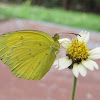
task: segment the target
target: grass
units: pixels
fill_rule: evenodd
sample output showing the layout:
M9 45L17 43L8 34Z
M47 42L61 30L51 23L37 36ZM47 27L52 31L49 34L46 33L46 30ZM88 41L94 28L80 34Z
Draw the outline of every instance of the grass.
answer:
M72 11L66 11L62 9L58 8L50 9L42 7L34 6L30 6L23 4L25 5L0 5L0 16L3 16L5 19L8 18L6 19L11 18L16 18L29 19L33 20L42 21L51 22L64 25L76 27L81 28L92 30L100 31L100 16L95 14L87 13L78 12Z

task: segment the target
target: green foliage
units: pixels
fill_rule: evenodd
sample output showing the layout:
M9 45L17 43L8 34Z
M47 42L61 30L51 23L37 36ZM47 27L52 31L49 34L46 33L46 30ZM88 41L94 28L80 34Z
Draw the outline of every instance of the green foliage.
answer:
M42 7L35 6L21 5L17 6L13 5L7 6L0 5L0 15L5 16L7 18L18 18L29 19L33 20L42 21L51 22L64 25L76 27L87 29L100 31L100 16L98 15L86 13L78 12L70 11L66 11L62 9L54 8L56 9L49 9Z
M20 3L24 3L28 5L36 5L43 6L51 8L52 6L52 8L59 7L69 10L69 9L72 10L80 11L89 12L93 12L100 13L100 0L3 0L1 1L8 2L12 2L16 4L17 3L22 4Z
M27 5L31 5L32 1L33 0L27 0L22 4Z
M96 3L100 3L100 0L95 0Z
M47 7L56 7L60 5L61 0L44 0L44 4L43 5Z

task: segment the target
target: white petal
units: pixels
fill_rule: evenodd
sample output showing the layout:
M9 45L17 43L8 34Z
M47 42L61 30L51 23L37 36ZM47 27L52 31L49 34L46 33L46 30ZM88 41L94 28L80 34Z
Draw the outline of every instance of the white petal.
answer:
M79 64L79 68L78 66L80 74L84 77L86 76L87 72L87 68L81 64Z
M91 63L93 66L94 67L98 70L99 68L96 62L92 60L91 59Z
M78 79L79 73L78 64L74 64L73 67L72 71L76 78L77 77Z
M84 42L88 43L90 35L89 32L87 32Z
M100 55L100 47L96 47L98 48L93 49L88 52L89 55Z
M62 38L64 39L59 39L59 44L60 42L62 46L66 49L71 43L71 41L67 38Z
M83 42L83 40L86 44L89 40L89 32L84 31L86 32L81 31L77 37L78 40Z
M53 64L53 65L57 67L54 68L58 68L58 60L55 60Z
M85 67L93 71L94 69L93 65L90 59L86 59L88 60L83 60L82 63Z
M88 56L88 58L93 60L100 59L100 55L92 55Z
M70 58L66 56L67 57L60 58L59 61L59 70L61 70L69 67L72 63L72 59L68 59Z

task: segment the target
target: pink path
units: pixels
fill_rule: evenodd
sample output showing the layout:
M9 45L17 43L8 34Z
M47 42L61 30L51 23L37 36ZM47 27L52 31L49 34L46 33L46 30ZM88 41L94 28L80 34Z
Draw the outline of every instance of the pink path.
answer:
M22 79L17 78L10 72L9 68L0 61L0 100L71 100L71 96L73 81L73 75L71 71L72 70L67 69L65 70L59 71L52 66L51 70L39 81L24 80ZM66 33L73 32L79 32L80 30L78 29L66 27L61 26L52 24L37 22L24 20L14 19L15 20L10 20L0 23L0 34L2 34L13 31L22 30L38 30L43 31L51 35L52 37L55 33L60 32L68 32ZM88 73L86 77L84 79L80 74L78 81L76 92L75 100L100 100L100 68L97 72L97 70L93 71L94 72L88 70ZM89 45L88 45L90 49L91 49L95 47L100 46L100 34L99 34L96 32L91 32L91 36ZM61 53L58 55L63 56L65 55L65 50L61 48ZM96 62L100 65L100 60L97 60Z

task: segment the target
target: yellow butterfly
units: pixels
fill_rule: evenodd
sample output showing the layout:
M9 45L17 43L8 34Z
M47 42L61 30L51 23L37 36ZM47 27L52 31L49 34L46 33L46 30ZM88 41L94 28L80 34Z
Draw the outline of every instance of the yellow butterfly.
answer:
M56 33L53 38L47 34L43 32L37 31L17 31L15 32L14 32L2 35L1 37L0 35L0 58L4 64L8 65L11 71L15 76L23 79L32 80L40 80L50 69L55 59L57 54L59 51L60 45L58 41L59 37L58 33L57 35Z

